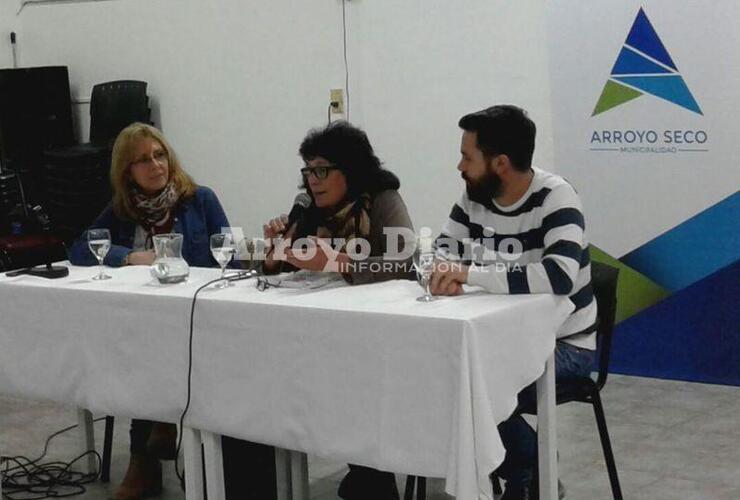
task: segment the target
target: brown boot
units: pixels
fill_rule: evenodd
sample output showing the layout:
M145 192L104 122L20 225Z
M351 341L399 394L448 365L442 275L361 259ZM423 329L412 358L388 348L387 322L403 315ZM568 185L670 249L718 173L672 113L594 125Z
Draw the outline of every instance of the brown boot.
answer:
M162 470L161 465L158 459L146 455L132 454L130 460L128 469L122 482L114 492L112 498L114 500L138 500L149 497L155 496L160 494L162 490Z
M164 460L175 460L177 449L176 451L177 428L175 424L154 422L150 435L147 442L147 453L151 456Z

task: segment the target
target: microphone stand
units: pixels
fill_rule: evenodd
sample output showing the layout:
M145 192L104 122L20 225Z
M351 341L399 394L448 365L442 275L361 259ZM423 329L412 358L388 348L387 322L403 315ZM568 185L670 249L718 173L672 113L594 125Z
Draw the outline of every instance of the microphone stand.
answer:
M248 257L247 262L247 270L240 270L235 273L226 276L226 279L231 282L249 279L253 277L258 277L261 273L256 269L259 264L257 257L258 252L264 252L264 248L258 248L259 246L254 240L248 241L245 240L245 251ZM243 263L244 259L236 259Z

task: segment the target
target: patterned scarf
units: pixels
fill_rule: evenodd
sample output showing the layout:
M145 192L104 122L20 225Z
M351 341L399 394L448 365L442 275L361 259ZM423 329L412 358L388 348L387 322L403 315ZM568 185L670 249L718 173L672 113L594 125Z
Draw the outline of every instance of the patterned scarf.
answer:
M158 194L152 197L146 195L136 186L132 186L132 201L138 215L138 221L148 233L152 233L155 227L161 227L166 225L170 222L172 217L171 213L173 208L180 198L173 183L168 183L166 187Z
M317 228L316 235L320 238L344 238L344 244L339 248L335 249L340 252L346 250L346 242L354 238L361 238L368 239L370 234L370 216L371 200L369 194L364 193L355 202L349 202L337 212L322 221Z

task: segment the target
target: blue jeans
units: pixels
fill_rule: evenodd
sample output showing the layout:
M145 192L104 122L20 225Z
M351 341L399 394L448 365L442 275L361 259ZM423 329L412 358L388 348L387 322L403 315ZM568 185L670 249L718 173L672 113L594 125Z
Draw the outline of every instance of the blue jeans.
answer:
M527 486L533 478L537 463L537 436L535 431L524 419L517 408L509 419L498 425L499 432L506 451L505 459L496 472L503 479L507 481L507 488L513 485ZM589 376L595 357L595 351L579 348L564 342L557 342L554 355L556 384L565 379ZM521 391L519 395L519 401L536 401L536 387L534 383Z

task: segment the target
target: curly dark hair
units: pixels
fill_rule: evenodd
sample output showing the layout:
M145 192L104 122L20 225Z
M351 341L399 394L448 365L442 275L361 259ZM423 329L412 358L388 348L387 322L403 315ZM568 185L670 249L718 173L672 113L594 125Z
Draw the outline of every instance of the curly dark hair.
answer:
M366 133L362 130L345 121L332 122L327 127L311 129L300 145L299 154L305 163L319 156L337 166L346 177L348 189L347 198L354 201L363 193L375 194L386 189L397 189L401 186L397 177L390 171L383 169L381 162L374 152ZM302 187L308 190L307 180L303 179Z

